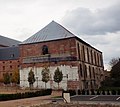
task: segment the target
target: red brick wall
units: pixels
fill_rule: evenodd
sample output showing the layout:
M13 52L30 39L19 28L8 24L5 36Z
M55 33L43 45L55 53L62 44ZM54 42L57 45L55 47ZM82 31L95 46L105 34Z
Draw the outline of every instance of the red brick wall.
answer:
M33 56L31 57L36 56L41 56L42 54L42 47L43 45L47 45L48 47L49 53L52 55L68 54L70 54L70 56L76 56L77 52L76 54L76 42L75 40L77 39L73 38L68 38L70 39L54 40L56 41L43 42L39 43L31 44L20 45L20 53L21 51L20 56L21 54L20 60L22 63L23 58ZM33 64L26 64L28 65L22 64L23 67L28 66L33 66ZM37 65L40 66L40 65L43 66L47 63L44 63L40 64L42 63L38 64L40 63L36 64L37 67ZM65 63L70 64L71 62L64 62L63 60L63 62L59 62L60 65L60 63L65 64ZM73 64L76 62L72 62L73 63ZM53 64L54 66L54 63L50 63Z
M79 89L80 83L79 81L68 81L68 87L67 85L68 89L76 90L78 87Z
M12 73L14 70L19 68L19 60L3 60L5 61L0 61L0 81L3 77L3 74L7 72L10 74L12 74Z
M73 38L74 39L70 39L58 40L54 41L44 42L32 44L20 45L21 55L22 57L31 56L37 56L42 55L42 47L43 45L47 45L49 49L49 53L52 54L61 54L61 51L65 53L69 52L70 53L75 52L75 48L73 48L75 45L75 39ZM75 54L76 53L73 54L74 56Z

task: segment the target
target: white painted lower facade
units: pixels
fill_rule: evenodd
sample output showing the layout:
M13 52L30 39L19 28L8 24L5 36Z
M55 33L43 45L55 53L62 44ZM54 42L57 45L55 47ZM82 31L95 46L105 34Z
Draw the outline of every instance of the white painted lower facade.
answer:
M60 66L52 66L49 67L50 73L50 81L47 82L46 87L47 88L57 89L58 87L58 85L55 81L54 83L54 79L53 76L54 78L54 73L57 68L57 67L61 70L59 71L62 71L63 76L63 80L60 82L59 87L60 88L66 90L67 88L67 81L70 80L74 80L72 81L79 80L78 71L78 67L76 67L78 66L74 67L63 65ZM34 84L33 85L34 88L38 88L36 87L43 89L41 88L45 88L45 84L42 80L42 76L41 73L44 68L42 67L30 67L26 68L20 69L20 86L21 88L25 88L29 87L28 77L28 73L29 73L31 69L33 70L36 80ZM68 79L67 77L68 74Z

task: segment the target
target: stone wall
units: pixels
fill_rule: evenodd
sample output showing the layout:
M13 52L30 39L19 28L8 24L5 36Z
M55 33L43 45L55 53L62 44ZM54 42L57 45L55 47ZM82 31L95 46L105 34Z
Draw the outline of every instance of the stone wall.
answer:
M48 53L52 55L62 55L60 54L67 55L71 55L76 56L76 51L75 47L76 49L75 43L75 39L63 39L61 40L51 41L38 43L34 44L28 44L20 45L21 59L24 57L37 56L43 55L42 52L42 48L45 44L48 48Z
M62 71L63 76L63 80L60 82L59 87L61 89L65 89L66 91L67 87L67 82L71 80L72 81L77 81L75 80L79 81L78 72L78 68L76 67L74 67L63 65L64 66L60 65L62 66L51 66L48 68L50 71L50 80L46 85L47 88L58 89L58 85L55 81L54 83L54 78L53 78L55 70L57 69L57 67L61 70L59 71ZM45 84L46 83L42 82L42 77L41 73L44 68L45 67L37 67L31 68L33 67L27 67L29 68L24 68L20 70L20 86L23 87L29 87L28 79L26 78L28 78L28 74L30 71L32 69L35 75L35 79L37 76L37 79L34 84L35 89L37 87L41 88L45 88Z

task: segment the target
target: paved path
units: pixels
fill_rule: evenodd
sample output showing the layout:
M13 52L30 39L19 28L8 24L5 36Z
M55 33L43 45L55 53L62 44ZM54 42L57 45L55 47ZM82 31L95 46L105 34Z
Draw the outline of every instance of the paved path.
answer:
M71 99L73 101L107 101L120 102L120 95L74 95L76 96L72 96Z
M52 96L44 96L40 97L28 98L16 100L6 101L0 101L0 107L23 107L27 106L36 105L37 103L37 105L49 103L52 101L48 99L52 98L50 97Z
M71 96L71 101L72 103L79 102L81 104L107 104L120 105L120 95L74 95L76 96ZM59 102L63 102L63 99L61 98L53 98L53 100Z
M22 99L17 100L5 101L0 101L0 107L29 107L33 105L39 105L48 103L52 102L55 103L52 101L57 101L59 103L63 102L63 99L61 98L51 98L51 96L40 96L42 97L37 97ZM107 96L103 95L105 96L96 95L98 96L92 95L86 95L88 96L84 95L79 95L81 96L72 96L71 98L71 102L74 103L79 102L79 104L99 104L97 103L102 104L107 104L120 105L120 96L109 96L111 95Z

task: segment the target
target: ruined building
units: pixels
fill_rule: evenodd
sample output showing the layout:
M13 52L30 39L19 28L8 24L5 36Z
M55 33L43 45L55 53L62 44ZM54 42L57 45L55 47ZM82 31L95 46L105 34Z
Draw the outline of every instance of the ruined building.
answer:
M103 79L103 68L104 70L103 63L103 59L102 52L93 47L89 44L82 40L77 36L76 36L65 28L59 24L53 21L50 23L31 37L24 41L19 45L20 57L19 59L20 63L20 86L23 87L29 87L28 79L28 73L30 72L31 68L35 75L36 80L34 84L34 87L43 88L45 88L44 82L42 81L42 77L41 73L44 68L47 66L50 72L50 81L46 84L48 89L49 88L56 89L57 87L57 83L55 83L53 78L55 70L58 68L62 71L63 75L63 79L60 83L60 88L65 89L94 89L100 87L100 83Z

